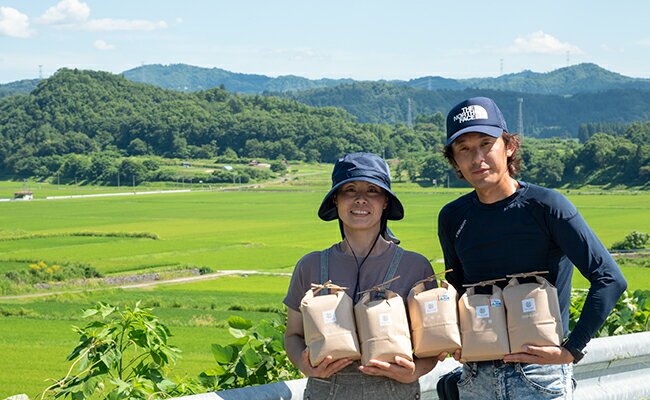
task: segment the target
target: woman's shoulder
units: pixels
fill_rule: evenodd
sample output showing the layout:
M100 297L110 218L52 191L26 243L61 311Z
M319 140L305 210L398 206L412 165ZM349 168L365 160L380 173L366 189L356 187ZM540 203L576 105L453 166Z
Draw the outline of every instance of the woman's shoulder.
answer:
M412 251L404 250L403 256L403 260L411 264L416 266L420 266L426 268L431 268L431 263L426 257L419 253Z
M315 266L320 266L320 261L323 251L327 250L330 254L334 251L335 254L338 254L335 252L336 248L336 244L328 248L318 251L313 251L302 256L296 264L296 268L307 268Z

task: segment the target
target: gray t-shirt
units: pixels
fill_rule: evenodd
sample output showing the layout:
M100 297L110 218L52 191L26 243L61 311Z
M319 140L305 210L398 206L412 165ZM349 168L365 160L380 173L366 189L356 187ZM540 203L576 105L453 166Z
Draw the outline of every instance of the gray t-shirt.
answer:
M291 309L299 311L301 301L305 294L311 287L311 283L320 283L320 250L303 256L298 262L293 273L287 294L283 301ZM395 275L401 277L391 283L389 289L398 294L405 300L414 283L433 274L432 266L426 258L418 253L405 251L403 255ZM345 292L356 301L354 294L357 276L357 265L354 257L343 252L338 243L329 248L329 278L334 284L348 288ZM363 291L383 282L390 263L397 249L397 245L392 243L381 255L369 257L361 267L359 291Z

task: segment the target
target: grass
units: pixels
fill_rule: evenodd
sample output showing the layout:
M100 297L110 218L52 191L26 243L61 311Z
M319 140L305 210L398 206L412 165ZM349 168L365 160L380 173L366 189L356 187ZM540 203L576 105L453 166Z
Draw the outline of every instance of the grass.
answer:
M117 290L60 295L44 299L0 300L0 316L3 310L28 310L28 316L20 317L16 316L0 317L0 346L3 350L3 356L0 360L0 399L19 393L27 393L32 399L47 386L46 379L62 377L71 363L64 361L79 339L70 326L82 326L87 322L80 318L82 309L100 301L124 305L132 305L139 301L154 307L154 312L170 329L173 335L170 342L184 352L174 371L175 375L196 377L199 373L211 367L214 362L210 349L212 343L224 344L234 340L229 334L224 322L230 315L238 315L254 321L279 318L277 313L256 310L279 307L289 284L289 277L250 275L248 277L234 276L205 281L159 287L155 289ZM240 311L232 308L248 309Z
M42 260L49 265L77 262L91 265L105 275L114 275L180 269L186 266L208 267L215 271L228 269L291 272L297 260L307 252L329 246L340 237L336 222L321 222L315 213L329 185L329 167L291 166L299 174L315 173L268 186L262 191L197 192L178 194L0 203L0 273L25 268L30 263ZM47 385L43 379L60 377L69 364L63 361L78 340L69 326L82 324L81 309L99 301L130 305L139 300L155 308L155 313L168 324L174 335L172 342L184 351L175 372L195 376L212 365L210 343L226 343L231 339L222 322L230 315L238 315L255 320L278 317L273 311L281 303L289 282L288 277L249 275L143 289L121 290L111 289L80 294L68 294L44 298L0 301L0 313L15 314L24 309L23 316L0 316L0 348L4 350L0 368L0 398L25 392L33 397ZM441 207L468 190L423 187L413 183L396 183L393 188L406 208L406 219L389 223L407 249L423 253L440 271L442 254L436 236L437 214ZM607 247L633 230L647 231L650 218L650 193L632 192L587 195L573 191L566 193ZM650 269L626 261L621 267L632 289L650 287ZM587 282L577 272L574 277L574 287L587 287ZM0 182L0 191L21 184L16 182ZM89 191L106 189L86 187ZM137 237L144 232L150 237Z

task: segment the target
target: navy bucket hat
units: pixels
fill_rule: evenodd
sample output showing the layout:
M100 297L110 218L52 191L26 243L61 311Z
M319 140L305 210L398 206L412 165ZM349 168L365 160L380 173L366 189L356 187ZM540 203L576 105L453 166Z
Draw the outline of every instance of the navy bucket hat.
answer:
M448 146L459 137L465 133L476 132L482 133L497 138L501 136L504 131L508 132L506 122L499 108L492 99L485 97L475 97L463 101L452 108L448 114L446 120L447 134L447 140L446 145Z
M345 155L336 161L332 174L332 188L327 194L322 202L317 215L324 221L330 221L338 218L338 212L336 206L333 201L333 195L343 184L353 181L365 181L382 188L386 193L389 199L389 203L387 208L384 212L383 217L390 220L401 220L404 216L404 210L401 203L390 188L391 182L389 166L382 158L374 154L370 153L359 152Z

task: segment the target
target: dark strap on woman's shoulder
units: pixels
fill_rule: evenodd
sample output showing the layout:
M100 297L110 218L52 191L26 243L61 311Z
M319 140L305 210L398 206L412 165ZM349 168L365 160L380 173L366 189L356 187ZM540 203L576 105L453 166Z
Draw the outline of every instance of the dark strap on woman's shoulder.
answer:
M324 249L326 250L321 251L320 258L320 284L325 284L329 279L329 272L328 263L329 249ZM322 295L329 294L329 289L325 288L321 290Z
M396 251L392 259L384 279L383 282L391 280L395 275L404 252L404 249L398 246L397 247ZM390 288L390 283L386 288Z

